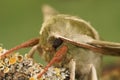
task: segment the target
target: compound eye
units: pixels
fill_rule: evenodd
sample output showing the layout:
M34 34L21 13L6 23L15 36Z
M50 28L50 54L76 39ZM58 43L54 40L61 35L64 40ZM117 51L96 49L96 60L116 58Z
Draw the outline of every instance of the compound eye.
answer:
M59 39L61 38L56 38L53 42L53 43L52 47L56 49L63 43L63 40Z

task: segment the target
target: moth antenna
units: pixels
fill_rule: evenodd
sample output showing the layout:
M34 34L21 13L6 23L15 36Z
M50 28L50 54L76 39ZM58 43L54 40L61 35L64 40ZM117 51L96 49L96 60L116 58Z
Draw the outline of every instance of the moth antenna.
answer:
M92 45L101 49L101 51L102 49L104 53L102 54L106 55L119 56L120 56L120 43L113 42L103 41L93 40L95 41L93 41L89 43L88 44Z
M83 48L89 49L95 52L97 52L102 55L120 56L120 45L119 45L120 43L119 44L116 43L115 45L114 43L109 44L110 42L107 42L105 46L102 46L101 44L104 43L105 44L105 42L102 41L99 41L99 44L96 43L94 43L94 41L93 42L88 42L88 43L80 43L80 42L75 42L75 41L62 37L59 36L58 38L60 38L62 40L66 42L68 42L72 44L80 47L83 47ZM112 44L114 44L113 47L111 47L112 46ZM100 42L103 42L100 44ZM109 44L109 45L108 44Z
M6 56L17 50L21 49L22 48L31 47L38 44L39 42L39 38L36 38L32 39L21 44L12 48L3 54L0 55L0 59L6 58L4 57Z

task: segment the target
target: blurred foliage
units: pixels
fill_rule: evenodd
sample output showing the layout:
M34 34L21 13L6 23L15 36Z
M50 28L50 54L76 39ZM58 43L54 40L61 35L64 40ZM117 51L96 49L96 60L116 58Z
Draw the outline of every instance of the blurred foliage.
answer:
M48 4L52 6L60 12L62 13L69 14L73 15L78 16L88 21L94 26L101 36L102 39L110 41L119 42L120 42L120 36L119 38L120 32L120 9L119 11L120 5L120 1L118 0L0 0L0 43L2 43L4 47L5 47L8 49L25 41L30 39L31 38L39 36L39 32L43 19L41 10L41 6L44 4ZM120 60L118 56L118 58L114 57L105 57L104 61L106 65L117 60Z

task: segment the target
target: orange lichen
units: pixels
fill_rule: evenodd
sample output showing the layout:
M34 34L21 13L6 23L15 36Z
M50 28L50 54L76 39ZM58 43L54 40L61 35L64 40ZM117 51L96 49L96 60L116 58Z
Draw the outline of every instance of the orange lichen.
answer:
M34 77L30 77L29 80L35 80L35 78Z
M17 60L16 57L11 57L9 61L10 66L11 64L15 64Z

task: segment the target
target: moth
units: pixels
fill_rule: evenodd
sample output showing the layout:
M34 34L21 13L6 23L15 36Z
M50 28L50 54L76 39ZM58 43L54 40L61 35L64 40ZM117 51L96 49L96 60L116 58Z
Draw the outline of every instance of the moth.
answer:
M97 76L99 80L100 78L101 71L102 57L103 55L120 56L120 43L111 42L105 41L100 40L100 37L96 30L86 21L80 18L74 16L62 14L60 14L52 8L48 6L44 6L43 9L44 17L44 21L41 28L39 38L33 39L19 45L13 48L12 48L5 53L1 55L0 54L0 58L3 58L12 53L12 52L21 48L32 47L32 48L28 54L29 57L33 57L34 53L36 50L39 51L40 55L48 62L48 64L45 68L43 72L38 74L38 78L40 78L47 70L51 65L53 65L57 67L64 67L68 68L69 67L68 64L72 58L73 59L74 59L76 63L75 70L75 78L79 80L89 80L90 77L88 76L90 75L89 64L91 64L94 66L97 73Z

